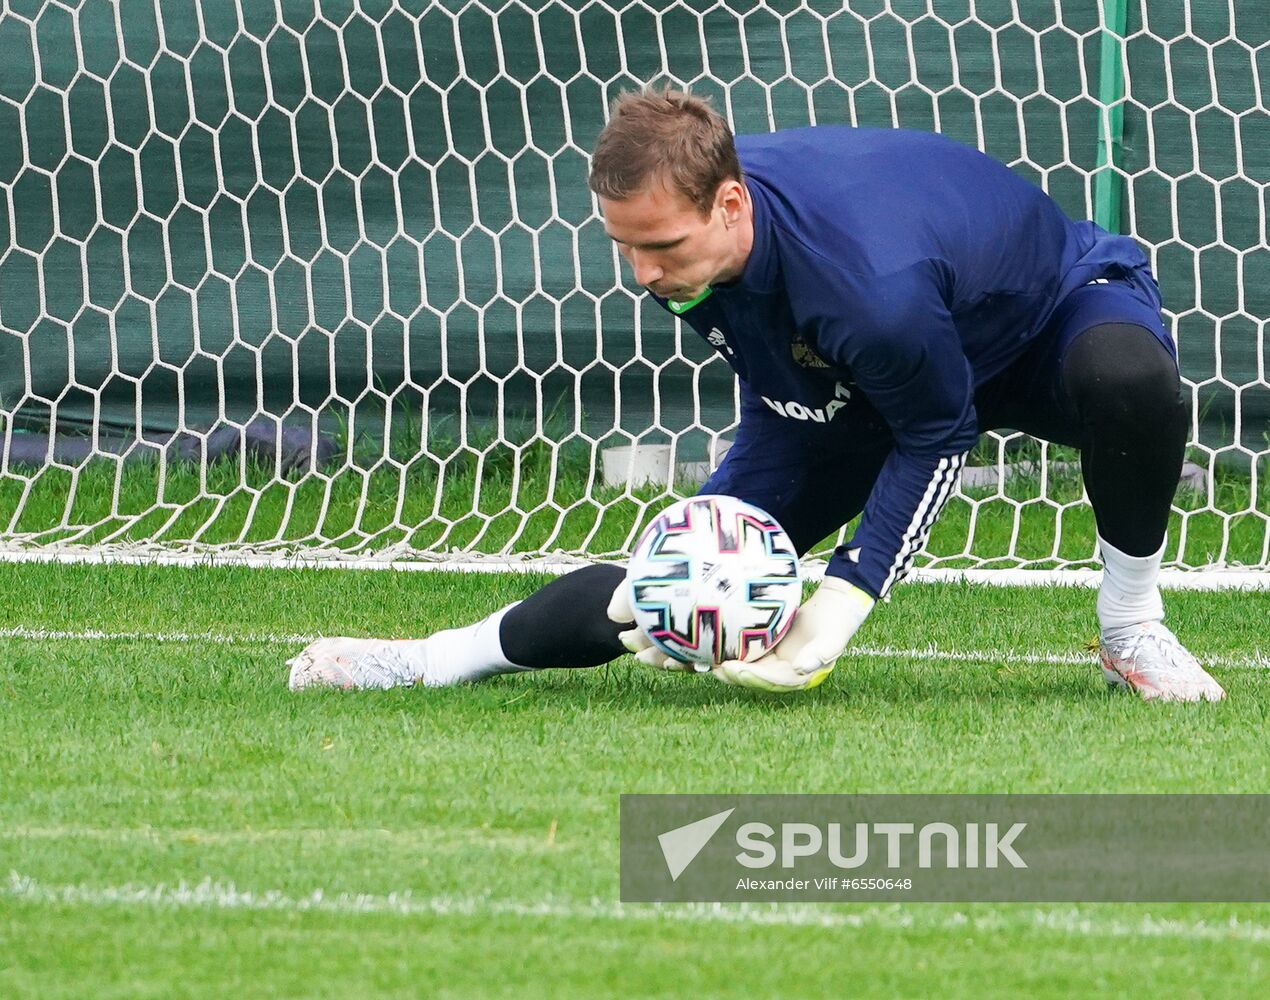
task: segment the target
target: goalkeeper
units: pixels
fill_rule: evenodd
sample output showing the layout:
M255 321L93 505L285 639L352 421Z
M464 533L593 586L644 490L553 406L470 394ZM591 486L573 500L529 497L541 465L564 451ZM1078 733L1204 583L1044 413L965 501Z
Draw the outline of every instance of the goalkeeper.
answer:
M824 580L775 649L757 661L716 666L719 680L773 691L811 688L826 676L872 608L909 571L981 431L1005 427L1080 449L1083 479L1095 514L1104 573L1097 600L1103 674L1108 682L1160 700L1218 700L1225 694L1165 625L1158 578L1171 499L1178 483L1189 421L1172 340L1161 320L1158 288L1138 245L1087 222L1072 222L1044 192L985 155L940 136L903 130L814 127L736 138L706 100L672 90L649 89L618 98L593 153L590 180L607 228L641 286L724 355L741 382L742 413L735 444L702 491L737 496L775 515L801 552L861 514L853 539L835 551ZM599 665L629 650L649 664L672 666L632 625L619 566L581 568L474 625L411 641L326 639L291 660L290 685L352 688L452 684L517 670Z

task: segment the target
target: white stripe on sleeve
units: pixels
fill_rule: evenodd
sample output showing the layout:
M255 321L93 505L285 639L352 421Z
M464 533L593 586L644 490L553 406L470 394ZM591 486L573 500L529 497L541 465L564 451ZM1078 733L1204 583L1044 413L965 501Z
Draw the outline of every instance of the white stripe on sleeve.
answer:
M921 500L917 507L911 520L902 537L900 548L885 579L879 596L884 598L891 587L909 571L916 555L925 546L934 523L956 484L966 458L966 452L960 455L941 458Z

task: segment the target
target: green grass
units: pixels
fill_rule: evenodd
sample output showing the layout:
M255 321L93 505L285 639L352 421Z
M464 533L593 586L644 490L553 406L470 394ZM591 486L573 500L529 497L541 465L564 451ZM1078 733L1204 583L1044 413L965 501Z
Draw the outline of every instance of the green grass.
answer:
M533 590L540 577L314 571L0 565L0 629L114 633L116 638L0 638L0 997L181 997L842 995L903 996L1239 995L1265 974L1270 955L1270 905L846 905L711 909L617 905L617 797L624 792L1263 792L1269 784L1270 670L1215 668L1231 697L1221 705L1153 706L1106 693L1093 665L1021 665L1010 652L1077 653L1093 637L1092 591L907 586L870 618L856 643L875 653L844 662L824 686L804 697L773 698L727 688L706 677L663 676L625 660L591 671L547 671L456 690L288 694L282 661L299 647L292 634L413 635L473 619ZM1270 593L1169 594L1170 621L1199 654L1245 661L1267 650ZM969 662L916 655L934 641L942 651L979 651Z

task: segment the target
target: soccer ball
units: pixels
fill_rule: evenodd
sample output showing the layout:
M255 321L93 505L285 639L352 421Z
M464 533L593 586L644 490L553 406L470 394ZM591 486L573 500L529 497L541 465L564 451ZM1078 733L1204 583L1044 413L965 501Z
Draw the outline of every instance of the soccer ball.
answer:
M773 517L757 507L730 496L701 495L676 503L661 513L643 532L630 562L626 580L637 624L653 643L671 657L702 672L725 660L753 660L768 651L783 637L794 619L802 594L798 554L789 537Z

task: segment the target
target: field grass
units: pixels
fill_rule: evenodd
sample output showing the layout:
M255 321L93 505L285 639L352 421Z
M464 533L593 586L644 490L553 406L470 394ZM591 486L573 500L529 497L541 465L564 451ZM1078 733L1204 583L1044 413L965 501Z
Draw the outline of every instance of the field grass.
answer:
M1171 622L1230 691L1222 705L1152 706L1106 692L1084 648L1093 635L1093 592L909 585L875 613L858 638L856 655L810 695L779 699L722 687L709 678L660 675L626 660L593 671L549 671L456 690L288 694L282 662L313 634L415 635L470 620L532 590L542 578L346 571L0 565L0 997L724 996L903 996L1247 996L1270 964L1270 904L649 906L617 904L618 797L621 792L1264 792L1270 784L1265 732L1270 706L1270 593L1170 593Z

